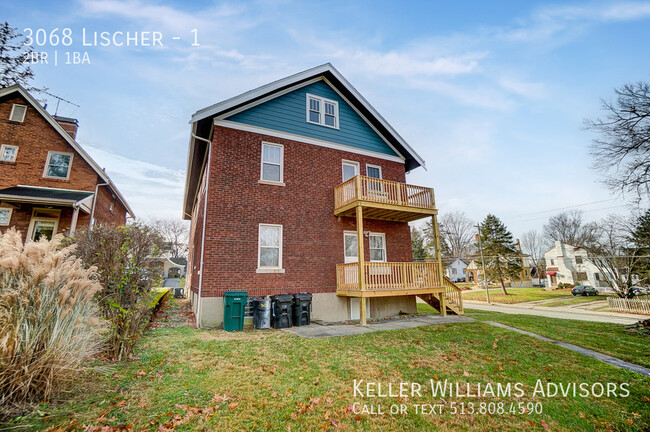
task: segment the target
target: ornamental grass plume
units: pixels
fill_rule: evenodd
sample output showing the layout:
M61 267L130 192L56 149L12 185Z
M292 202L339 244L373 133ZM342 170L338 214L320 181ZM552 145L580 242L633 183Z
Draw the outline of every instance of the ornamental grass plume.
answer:
M84 269L82 262L73 255L75 246L60 247L61 235L50 241L29 242L23 245L21 234L12 228L0 236L0 417L9 415L18 409L46 400L56 392L64 389L80 371L87 369L87 361L101 350L107 326L101 316L94 297L101 289L95 268Z

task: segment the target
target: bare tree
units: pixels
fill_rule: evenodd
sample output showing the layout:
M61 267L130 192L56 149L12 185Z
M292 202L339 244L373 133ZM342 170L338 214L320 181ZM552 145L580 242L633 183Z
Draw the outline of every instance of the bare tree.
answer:
M586 127L599 133L599 138L595 139L591 148L591 154L595 157L594 168L606 175L605 182L612 191L623 193L628 192L635 194L639 200L647 197L650 190L650 84L642 81L635 84L626 84L619 88L614 90L617 98L615 103L602 101L602 108L606 113L604 118L585 121Z
M552 242L557 241L576 246L580 246L595 243L599 235L599 228L597 223L592 222L588 223L584 223L582 219L582 211L578 210L572 210L563 212L549 218L548 223L544 225L544 235L548 241Z
M592 243L583 246L588 253L588 260L597 267L604 280L614 291L618 296L623 297L631 295L631 289L637 277L633 272L642 258L641 249L635 246L632 239L632 234L636 227L633 223L637 220L633 218L626 218L616 215L609 215L599 222L601 236Z
M147 225L155 229L163 239L163 251L170 251L170 258L181 258L186 257L186 253L189 240L189 236L190 226L188 222L180 219L170 218L154 218L147 221Z
M544 253L548 247L548 243L538 231L534 230L531 230L524 233L521 237L521 243L522 251L530 256L532 262L535 269L536 278L540 278L543 273L544 267Z
M441 239L441 250L447 253L449 258L466 257L471 253L473 246L473 242L475 231L474 224L467 216L464 212L460 211L450 213L446 213L439 218L439 228ZM431 231L431 222L428 222L425 231L428 238L432 238Z

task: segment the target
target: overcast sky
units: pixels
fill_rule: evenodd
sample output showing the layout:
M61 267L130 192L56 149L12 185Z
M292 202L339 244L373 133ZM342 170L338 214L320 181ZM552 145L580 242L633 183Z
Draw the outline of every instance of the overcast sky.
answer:
M600 98L611 100L614 86L650 79L650 2L441 2L339 1L315 2L271 0L226 3L209 1L65 0L59 1L4 2L1 17L26 35L30 28L36 42L56 28L72 30L69 47L54 39L34 48L48 53L48 64L35 65L36 85L49 87L51 93L80 105L59 104L58 114L79 119L78 140L112 177L139 217L180 217L190 128L188 119L196 110L285 76L330 61L394 127L427 162L427 170L419 168L407 176L410 183L434 187L440 212L462 210L477 222L490 212L501 218L517 237L530 228L540 229L548 217L563 209L582 209L587 220L628 211L623 200L613 198L590 167L589 145L594 136L583 128L584 119L600 115ZM125 45L92 46L94 32L159 32L164 46L128 46L118 33L114 41ZM72 52L86 53L90 64L64 64ZM56 99L49 98L48 110L54 114Z

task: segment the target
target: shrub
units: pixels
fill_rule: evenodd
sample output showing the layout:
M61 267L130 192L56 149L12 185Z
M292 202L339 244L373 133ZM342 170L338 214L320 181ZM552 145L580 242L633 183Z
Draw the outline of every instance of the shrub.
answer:
M78 256L88 265L92 265L97 267L102 289L99 301L103 316L111 323L111 329L106 349L107 354L118 360L128 358L132 353L135 345L151 317L152 282L157 278L156 263L150 257L158 256L161 239L154 230L144 225L135 223L123 226L97 225L92 229L78 230L70 241L76 243Z
M81 371L89 358L101 351L102 335L106 330L105 322L101 319L97 304L93 298L100 290L95 268L85 269L80 260L73 256L74 246L60 248L60 235L50 241L31 242L23 245L21 235L13 228L0 236L0 412L7 416L13 409L49 398L55 391L65 389L75 375Z

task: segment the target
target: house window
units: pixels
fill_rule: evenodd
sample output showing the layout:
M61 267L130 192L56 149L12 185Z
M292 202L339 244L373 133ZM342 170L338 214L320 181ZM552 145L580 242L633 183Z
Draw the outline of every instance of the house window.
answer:
M582 256L576 256L575 259L576 264L581 264L583 263L583 259Z
M385 234L372 234L372 232L369 236L369 240L370 262L386 262L386 251Z
M258 243L259 247L258 254L258 269L266 270L281 269L282 265L282 225L260 224L259 227L259 236Z
M283 181L283 146L276 144L262 143L261 170L261 181L265 182L282 183Z
M112 199L110 204L109 211L112 213L114 213L115 203L116 199L115 196L112 196Z
M338 102L313 95L307 93L307 122L320 125L338 129L339 127L339 115Z
M63 179L69 179L70 168L74 154L70 153L55 152L49 151L47 159L44 174L43 176L48 178Z
M34 209L30 223L27 238L33 241L37 241L44 238L50 241L57 231L60 215L60 210L52 209Z
M344 235L344 263L358 262L358 249L357 236L355 232L345 232Z
M457 270L456 268L452 268L451 271L452 274L455 275L457 274Z
M596 281L600 281L600 274L598 273L594 273L594 277Z
M554 265L554 261L552 258L550 261L551 266L552 265Z
M359 169L360 167L358 162L342 160L342 181L345 182L350 179L358 175L359 175Z
M0 226L8 226L10 223L13 208L0 208Z
M0 161L7 162L15 162L16 160L18 150L18 146L15 146L4 144L0 146Z
M12 109L10 113L9 120L12 121L18 122L22 122L24 121L25 113L26 115L27 106L18 104L13 104Z
M579 281L588 281L586 272L577 272L576 275L576 279Z

